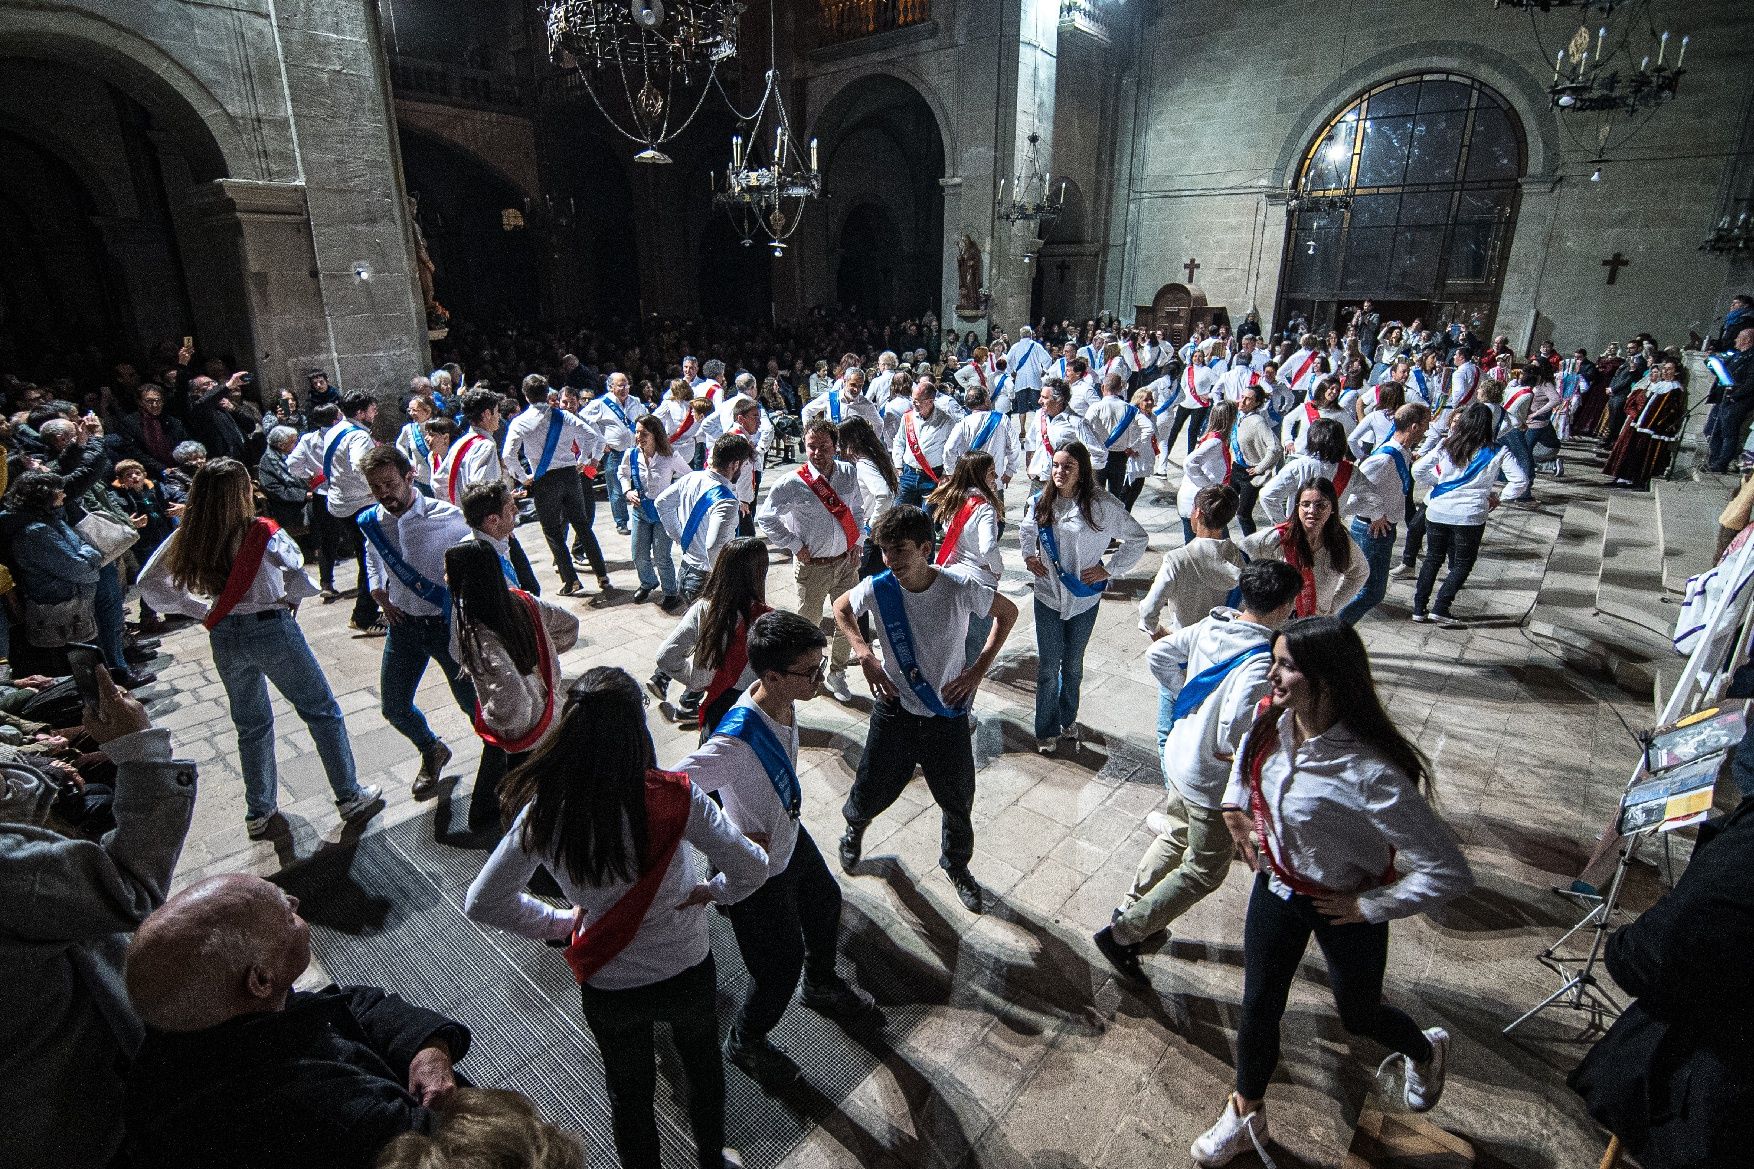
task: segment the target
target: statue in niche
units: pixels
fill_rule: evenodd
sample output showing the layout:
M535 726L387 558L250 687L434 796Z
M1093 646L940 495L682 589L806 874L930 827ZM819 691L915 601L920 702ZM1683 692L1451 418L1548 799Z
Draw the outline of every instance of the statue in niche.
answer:
M962 313L980 314L984 312L984 299L982 293L982 260L979 247L971 236L965 233L959 242L957 259L958 275L958 287L957 310Z

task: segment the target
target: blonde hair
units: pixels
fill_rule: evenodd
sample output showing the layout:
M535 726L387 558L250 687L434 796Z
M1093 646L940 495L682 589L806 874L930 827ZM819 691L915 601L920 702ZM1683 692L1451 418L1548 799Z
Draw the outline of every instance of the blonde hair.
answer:
M437 1110L437 1122L431 1135L405 1132L391 1141L379 1156L376 1169L585 1169L584 1151L577 1139L544 1120L529 1100L519 1093L503 1089L457 1088Z

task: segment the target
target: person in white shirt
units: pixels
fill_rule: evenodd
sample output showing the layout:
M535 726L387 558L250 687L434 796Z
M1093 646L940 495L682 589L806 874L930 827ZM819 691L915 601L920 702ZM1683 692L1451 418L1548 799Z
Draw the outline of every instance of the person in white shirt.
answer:
M1053 457L1057 451L1074 442L1083 443L1087 449L1102 445L1083 417L1069 408L1070 391L1065 384L1050 378L1045 382L1041 395L1041 408L1034 414L1025 416L1022 440L1028 476L1036 484L1046 483L1052 475Z
M1288 520L1262 529L1242 540L1243 551L1252 558L1274 557L1287 562L1301 574L1304 588L1297 601L1297 616L1330 615L1354 596L1369 576L1362 554L1353 544L1340 517L1338 500L1332 481L1316 477L1298 488Z
M987 587L996 589L1003 572L1003 558L999 543L1003 520L1003 497L992 457L982 450L962 456L946 479L929 498L925 509L944 530L933 561L943 569L968 573ZM992 625L991 616L971 616L965 644L965 661L970 664L979 656Z
M1440 1027L1422 1031L1407 1015L1381 1001L1391 919L1415 915L1469 890L1474 879L1454 838L1421 794L1430 788L1430 764L1394 726L1376 693L1365 649L1355 630L1336 619L1290 621L1274 639L1268 712L1257 718L1235 760L1221 806L1232 838L1256 873L1244 929L1244 984L1238 1033L1235 1087L1218 1122L1191 1145L1192 1160L1199 1166L1220 1166L1270 1140L1263 1100L1278 1061L1280 1022L1311 934L1322 948L1343 1027L1397 1052L1404 1067L1403 1103L1412 1112L1426 1112L1438 1102L1444 1087L1449 1037Z
M351 540L343 530L342 522L329 512L327 494L328 486L322 472L324 436L341 418L339 407L332 402L311 408L308 420L313 429L301 435L286 460L289 471L309 484L312 496L307 512L316 549L319 574L319 595L323 604L329 604L341 597L335 588L334 569L337 556L351 546Z
M1316 379L1330 371L1326 369L1326 359L1321 351L1319 339L1312 332L1300 336L1298 349L1281 364L1281 372L1284 382L1298 399L1307 399L1313 389Z
M1357 465L1350 494L1351 513L1350 534L1365 558L1369 573L1365 584L1337 615L1348 625L1354 625L1385 598L1398 526L1406 521L1414 481L1411 470L1412 461L1431 419L1430 409L1416 402L1401 406L1395 414L1393 434Z
M1097 485L1086 447L1075 441L1054 453L1052 476L1025 512L1019 530L1025 565L1034 576L1034 610L1038 657L1034 728L1038 752L1052 754L1060 741L1075 748L1078 741L1077 717L1085 651L1097 618L1100 597L1108 581L1132 568L1147 550L1148 536L1117 499ZM1105 562L1104 556L1115 542L1119 544Z
M975 780L970 705L1017 619L1017 606L970 575L940 570L932 562L934 524L917 507L898 505L882 515L871 534L888 569L863 581L835 601L836 624L849 641L875 699L858 771L842 809L847 825L838 847L842 870L851 874L861 858L864 832L870 821L892 805L920 767L942 818L940 864L967 910L984 912L983 890L967 868L975 846L972 820ZM976 662L967 665L964 650L969 620L990 615L995 623ZM881 661L859 628L859 616L868 614L880 630L884 651Z
M751 456L743 465L734 482L735 492L739 503L738 534L746 536L755 534L753 515L766 454L774 436L768 419L756 398L740 392L729 399L720 415L720 423L728 423L718 437L735 436L744 438L751 446Z
M1286 415L1281 426L1281 438L1287 453L1294 456L1306 454L1309 428L1316 420L1329 419L1342 426L1342 439L1357 421L1339 406L1342 387L1338 379L1324 376L1317 380L1311 397Z
M1125 398L1126 387L1119 375L1111 374L1104 378L1101 398L1085 415L1086 426L1098 442L1089 452L1098 485L1116 498L1129 513L1143 485L1143 479L1130 474L1134 458L1141 450L1149 450L1151 441L1150 424L1151 416Z
M484 389L471 389L461 394L460 409L468 430L453 443L441 472L446 486L445 501L454 506L459 505L465 491L475 484L495 481L508 478L496 439L501 420L502 396L493 391Z
M1177 509L1181 519L1184 543L1196 538L1192 520L1199 494L1208 487L1230 485L1234 499L1229 516L1234 517L1240 507L1240 496L1232 483L1232 434L1238 414L1236 402L1222 401L1214 406L1209 417L1210 429L1192 442L1177 491Z
M1166 376L1154 384L1153 388L1166 401L1173 400L1175 404L1174 414L1162 439L1162 446L1167 458L1185 425L1187 429L1190 452L1204 432L1208 414L1216 400L1222 396L1218 377L1197 352L1174 379Z
M1006 367L1013 381L1012 393L1016 412L1026 413L1036 408L1042 380L1052 361L1050 352L1035 336L1032 327L1026 325L1019 328L1019 339L1006 354Z
M517 501L508 484L498 482L477 485L465 493L461 510L476 539L492 547L500 558L509 583L534 596L540 595L541 589L528 559L515 535L519 514Z
M1407 401L1417 401L1429 408L1434 408L1443 395L1444 385L1444 375L1437 350L1427 350L1421 355L1405 380Z
M601 435L606 449L602 470L606 483L613 485L616 481L618 467L625 455L635 444L633 429L639 418L649 412L645 404L632 394L628 374L615 371L608 376L605 392L586 404L583 418ZM612 515L618 534L630 535L628 504L620 493L612 489L608 492Z
M853 369L848 372L843 384L831 387L827 393L804 404L799 416L801 427L806 428L816 420L825 420L835 426L852 417L864 418L874 426L882 426L882 417L877 402L866 392L863 370ZM892 369L888 378L873 379L873 384L882 381L887 398L889 383L896 375Z
M464 910L471 920L537 940L566 945L565 957L581 987L583 1014L602 1056L619 1161L626 1166L657 1166L661 1158L654 1104L656 1023L666 1023L686 1082L686 1105L700 1165L724 1164L724 1072L718 1037L716 974L708 936L707 905L736 903L755 891L767 876L767 856L686 775L659 771L639 686L624 670L597 666L570 687L559 727L548 746L510 778L505 807L518 809L509 830L465 895ZM539 866L548 868L569 905L555 906L523 892ZM661 873L654 888L641 889L644 867ZM647 832L647 848L631 847L634 831Z
M709 408L716 412L731 395L726 391L724 363L717 359L710 359L704 363L702 376L690 383L695 399L705 401Z
M1069 388L1069 406L1073 413L1082 417L1099 398L1099 389L1093 365L1081 357L1074 360L1071 379L1067 384Z
M1458 414L1442 444L1419 459L1411 470L1415 481L1430 486L1425 507L1425 555L1414 590L1412 620L1418 622L1436 621L1449 629L1462 627L1451 613L1451 605L1468 578L1476 561L1488 514L1499 505L1498 483L1501 473L1509 482L1512 493L1526 488L1527 481L1517 463L1501 448L1490 445L1495 426L1492 408L1478 402ZM1448 570L1429 613L1427 608L1439 569L1448 560Z
M654 414L645 414L635 424L636 446L618 464L616 487L628 505L631 524L631 549L639 585L633 599L636 603L648 600L654 592L662 588L660 606L666 613L673 613L682 605L669 533L661 521L656 501L675 482L690 473L686 462L671 449L663 419Z
M860 375L858 386L862 391L861 396L867 399L872 406L880 405L888 396L891 382L896 375L897 368L901 358L893 351L886 350L879 354L877 361L877 373L866 382L863 370L859 370ZM842 419L835 418L833 421L837 426Z
M433 452L424 430L425 425L436 415L431 396L416 396L410 399L406 407L410 420L401 427L395 442L414 467L416 474L416 487L422 494L433 495L432 478L435 467Z
M266 684L272 682L306 725L344 823L382 809L382 788L360 786L345 720L327 679L295 621L298 603L316 594L297 543L270 520L256 518L250 476L238 461L221 457L204 465L195 475L180 525L150 556L137 579L142 598L157 612L182 614L200 620L205 627L237 736L239 765L244 781L246 830L250 840L266 837L279 813L274 721Z
M1092 938L1100 951L1129 981L1150 985L1140 957L1146 939L1166 931L1193 906L1220 887L1230 869L1235 847L1220 807L1235 756L1254 721L1260 700L1267 695L1272 633L1289 618L1300 584L1297 573L1282 562L1266 560L1248 564L1239 575L1240 608L1214 607L1202 621L1154 641L1146 657L1160 688L1159 753L1166 789L1166 807L1146 820L1157 833L1141 860L1132 886L1108 924Z
M949 411L941 407L935 384L928 378L921 378L914 385L911 396L911 408L902 418L891 448L891 456L899 474L898 503L919 506L945 475L945 445L957 422Z
M756 514L756 525L769 544L793 554L801 617L821 624L825 607L856 584L865 522L858 486L858 474L852 463L836 459L837 431L828 421L818 418L804 432L805 463L776 481ZM852 696L845 673L850 657L850 643L838 635L833 638L830 668L823 687L839 701L848 702Z
M679 584L683 597L691 602L698 594L720 553L738 533L740 505L734 484L742 477L746 464L756 456L747 437L733 433L719 438L713 447L710 469L685 474L657 497L656 504L662 524L680 551L682 566Z
M366 565L364 545L355 521L358 514L372 503L372 496L361 469L364 459L376 445L371 430L377 415L377 402L368 392L350 391L341 398L341 419L322 434L319 467L326 493L327 510L343 540L356 556L359 572L350 627L360 633L373 633L382 627L379 611L366 585Z
M580 417L549 404L549 383L541 374L529 374L522 383L522 392L529 405L509 423L504 442L503 463L513 481L529 487L541 530L562 581L560 596L577 596L583 591L567 538L568 527L583 544L603 595L611 590L605 563L593 529L593 510L580 469L597 463L605 449L601 431Z
M749 837L766 842L767 880L748 896L724 907L750 978L724 1049L729 1060L771 1091L798 1079L798 1065L768 1038L785 1013L803 975L802 1004L847 1025L881 1024L882 1014L836 972L843 895L809 831L801 824L802 791L797 772L798 734L795 704L812 698L823 675L826 638L817 624L789 612L768 612L751 623L745 643L753 682L695 751L674 766L700 790L721 798L725 814Z
M1228 526L1235 514L1236 492L1221 481L1205 485L1195 495L1190 514L1190 534L1182 546L1165 553L1153 582L1139 606L1139 628L1154 640L1200 621L1227 598L1236 586L1239 570L1248 560L1228 537ZM1159 623L1166 606L1170 612L1167 632Z
M850 419L838 429L838 445L841 456L855 466L859 497L866 528L857 577L862 580L883 570L880 550L869 537L869 532L879 518L894 505L899 483L889 452L889 446L864 419Z
M1016 474L1021 472L1024 464L1021 446L1016 430L1005 424L1003 412L990 408L985 391L977 387L968 392L965 399L966 413L956 424L946 441L944 452L944 465L953 471L962 456L978 451L986 453L993 459L1002 488Z
M1320 418L1309 427L1306 436L1306 452L1286 461L1262 490L1259 502L1270 524L1284 523L1290 516L1294 501L1302 487L1317 479L1329 479L1341 504L1342 518L1351 512L1347 495L1355 470L1341 423L1330 418Z
M433 793L453 752L432 731L414 699L429 660L438 664L460 709L469 717L475 712L476 696L473 686L450 653L449 594L444 584L444 554L453 545L472 536L461 510L446 502L427 499L414 490L412 466L392 444L374 449L365 459L364 470L377 504L361 512L357 522L366 536L368 584L389 625L381 661L380 699L383 718L414 745L423 760L412 787L417 799Z
M1350 431L1347 444L1356 458L1363 459L1390 437L1394 430L1396 413L1407 401L1404 388L1394 383L1385 383L1377 389L1376 403Z
M1258 385L1244 388L1238 402L1238 416L1228 435L1230 459L1230 482L1239 495L1238 522L1245 537L1256 531L1253 516L1261 488L1271 479L1283 457L1283 450L1274 428L1261 409L1263 402Z
M664 426L671 451L692 469L699 469L702 431L700 418L692 408L693 390L684 379L673 379L669 386L668 393L653 411Z

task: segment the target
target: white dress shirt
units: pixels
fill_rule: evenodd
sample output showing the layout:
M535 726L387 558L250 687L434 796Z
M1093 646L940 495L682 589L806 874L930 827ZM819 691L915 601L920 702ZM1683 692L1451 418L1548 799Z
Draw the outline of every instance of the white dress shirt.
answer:
M948 438L957 423L950 413L939 404L935 404L930 417L924 417L910 409L901 421L891 447L891 457L898 471L906 467L937 472L946 471L944 453ZM930 466L922 467L909 441L910 423L913 436Z
M229 611L231 615L247 615L286 606L316 595L318 591L303 568L304 558L295 540L282 529L270 537L254 579L237 604ZM153 609L161 613L176 613L204 621L217 598L198 596L175 583L163 562L171 544L180 536L174 535L159 544L140 571L138 582L141 598Z
M395 441L396 446L410 462L414 470L417 482L430 487L434 470L430 444L426 444L426 453L422 453L421 444L426 443L422 423L411 421L402 426Z
M1052 527L1059 554L1058 568L1077 578L1086 569L1103 563L1111 540L1121 542L1105 565L1111 578L1119 578L1142 558L1148 546L1148 534L1113 495L1098 489L1092 505L1093 524L1086 520L1075 500L1063 497L1055 500ZM1053 564L1045 576L1032 575L1035 598L1056 611L1062 619L1070 619L1098 605L1101 593L1080 597L1067 590ZM1041 550L1033 500L1025 509L1018 531L1023 557L1039 556L1046 563L1047 557Z
M689 690L706 690L713 681L717 669L697 666L694 659L708 608L708 601L702 597L693 603L659 648L656 657L657 668ZM747 664L733 684L736 689L744 692L757 680L753 671Z
M1222 391L1219 375L1201 361L1189 362L1174 382L1178 390L1177 407L1183 409L1194 410L1203 409L1213 404Z
M543 404L533 404L518 414L508 425L503 450L503 461L506 469L517 482L527 484L532 481L546 444L552 418L558 414L561 420L560 433L547 472L569 467L576 476L580 464L592 465L601 458L605 443L601 433L577 415Z
M1029 415L1023 426L1023 441L1029 478L1044 483L1051 475L1053 454L1072 442L1080 442L1093 451L1101 446L1101 442L1083 417L1068 409L1062 409L1059 414L1049 417L1045 410L1038 410Z
M893 506L895 493L875 463L865 458L855 460L855 466L860 504L867 532L885 512Z
M1016 426L1008 422L1004 415L987 409L970 413L958 421L946 441L944 452L944 467L952 472L962 456L974 450L973 443L992 417L999 420L979 449L992 455L997 476L1002 483L1023 470L1023 456Z
M1105 395L1085 414L1085 423L1097 443L1089 448L1093 469L1104 469L1111 457L1124 458L1140 447L1149 448L1151 415L1142 410L1137 410L1132 421L1111 447L1107 445L1106 439L1120 424L1130 405L1124 398Z
M326 508L327 483L317 479L322 473L323 431L311 431L301 435L287 459L287 467L293 474L311 484L311 489L319 496L324 498Z
M472 427L455 439L442 466L435 474L435 483L442 478L445 488L445 499L459 506L468 488L475 485L503 481L506 477L505 467L493 436Z
M740 509L734 494L734 485L722 475L710 468L684 475L656 498L656 506L665 529L680 548L684 563L702 571L710 571L721 551L736 536ZM697 528L691 543L682 547L681 536L695 503L714 485L733 489L733 497L715 502Z
M325 460L328 465L326 486L328 513L339 518L349 517L373 502L373 497L360 466L365 457L377 445L369 430L356 420L344 420L324 431L316 455L316 471L323 472ZM326 458L332 444L334 453L332 458Z
M636 449L619 461L615 474L615 488L624 494L635 489L632 480L632 466L637 463L641 478L642 498L653 502L678 479L690 473L689 465L675 454L650 457Z
M800 413L800 425L806 428L817 419L823 419L836 426L850 418L862 418L880 432L883 424L882 416L876 404L868 396L831 390L830 394L824 394L805 403ZM839 418L834 417L833 399L837 395L839 399Z
M653 412L663 423L674 453L686 463L692 463L697 445L703 438L702 423L694 413L689 403L666 397ZM686 419L694 419L681 434L677 433Z
M1197 493L1208 486L1227 483L1231 465L1228 435L1210 434L1200 440L1187 457L1177 492L1177 511L1183 519L1192 519Z
M1254 721L1257 705L1270 689L1271 652L1258 652L1235 665L1200 705L1173 723L1160 755L1166 781L1187 804L1214 811L1222 802L1234 759ZM1154 677L1173 700L1191 678L1254 647L1270 647L1274 631L1245 619L1234 609L1216 606L1202 619L1152 643L1146 658Z
M1397 467L1389 450L1391 443L1384 442L1357 465L1349 487L1349 508L1352 515L1369 521L1384 519L1395 526L1404 523L1406 516L1406 493ZM1413 458L1401 452L1410 470Z
M459 508L415 493L413 503L401 516L394 516L380 506L378 510L379 525L386 541L414 571L432 583L443 586L445 581L445 554L451 547L473 535ZM392 605L408 615L425 617L446 616L446 612L416 594L388 569L374 542L367 538L365 542L368 585L371 590L385 589Z
M838 557L857 547L857 539L851 546L840 523L803 477L805 467L817 475L816 467L806 464L779 477L756 512L755 523L769 544L795 554L807 549L814 558ZM859 493L857 472L851 463L835 460L827 479L828 485L851 513L856 533L866 524Z
M1013 376L1016 390L1040 390L1043 376L1052 359L1045 346L1033 337L1024 337L1017 341L1007 353L1007 368Z
M788 813L758 756L746 741L737 736L714 734L670 770L686 773L701 792L719 794L725 814L745 834L766 834L767 876L782 874L791 860L801 824ZM796 770L799 742L798 725L784 725L767 716L746 690L732 707L745 707L766 724Z
M1100 388L1094 376L1088 374L1074 381L1069 385L1070 395L1068 405L1071 413L1082 417L1099 398Z
M583 406L583 419L600 433L604 444L610 451L623 452L636 445L632 430L642 416L649 412L642 401L630 394L624 401L616 398L611 392L606 392ZM617 406L625 417L625 422L616 412Z
M991 505L983 500L977 500L975 508L959 535L948 562L942 563L941 567L968 572L990 588L996 588L1003 573L1003 560L1000 545L1000 527L998 517ZM954 516L946 516L945 521L946 535Z

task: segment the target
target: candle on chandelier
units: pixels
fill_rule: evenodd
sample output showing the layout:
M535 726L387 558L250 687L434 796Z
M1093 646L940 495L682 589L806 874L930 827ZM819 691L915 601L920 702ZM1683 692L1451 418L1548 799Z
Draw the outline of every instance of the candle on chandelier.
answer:
M818 140L814 137L809 141L810 161L810 168L813 173L819 171L818 158Z
M1681 40L1680 47L1675 65L1676 71L1681 68L1690 39L1689 35L1684 35Z
M1001 177L999 184L997 201L1002 204L1004 200L1005 185L1005 180Z
M1665 30L1661 35L1659 45L1659 52L1657 60L1657 64L1660 68L1663 64L1666 52L1666 46L1670 36L1669 32Z
M784 145L784 136L783 127L776 126L774 151L773 156L775 169L783 167Z
M1555 69L1553 80L1555 84L1559 82L1561 74L1564 55L1563 49L1556 54Z
M1648 71L1650 60L1649 56L1647 55L1642 58L1640 65L1640 72L1642 73Z
M1602 60L1604 43L1606 31L1605 26L1600 26L1598 30L1598 37L1596 45L1596 55L1598 63Z
M741 154L742 150L743 140L741 135L732 135L732 164L734 168L741 166L742 162Z

